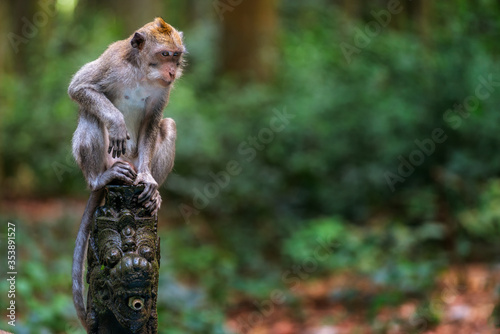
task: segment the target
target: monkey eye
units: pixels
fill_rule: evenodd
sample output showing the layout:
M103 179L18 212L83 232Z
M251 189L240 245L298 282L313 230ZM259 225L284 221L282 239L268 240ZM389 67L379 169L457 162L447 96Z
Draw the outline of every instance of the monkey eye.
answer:
M160 54L164 57L172 56L177 57L181 55L182 53L183 52L175 51L161 51Z

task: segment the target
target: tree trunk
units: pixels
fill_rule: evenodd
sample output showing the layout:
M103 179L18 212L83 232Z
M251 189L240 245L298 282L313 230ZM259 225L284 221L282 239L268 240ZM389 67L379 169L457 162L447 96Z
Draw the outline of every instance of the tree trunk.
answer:
M147 23L153 21L154 17L162 16L168 23L164 9L164 2L159 0L138 1L132 0L80 0L78 4L78 8L77 12L83 13L82 17L86 17L85 13L92 13L106 11L112 14L117 21L122 24L122 30L125 35L130 35L137 29Z
M132 34L137 29L147 23L153 21L154 17L162 16L168 23L168 18L165 17L165 13L163 9L163 2L156 0L141 1L131 0L110 0L112 11L122 20L126 34Z
M22 1L8 0L3 2L0 6L3 26L7 31L6 35L7 45L6 54L2 56L4 59L11 56L12 62L12 67L14 71L20 74L24 74L27 72L29 55L32 54L28 51L32 46L34 39L40 38L39 34L42 27L34 21L34 14L43 11L34 0ZM9 20L3 21L6 17L4 16L9 16ZM43 3L52 3L48 0Z
M10 14L8 3L0 1L0 36L8 36L8 34L11 30L11 23L9 19ZM10 67L9 65L10 59L8 59L9 50L10 46L9 44L9 40L3 37L0 42L0 77L3 77L3 73Z
M277 0L266 0L240 1L233 6L230 1L218 0L213 4L218 6L216 10L222 22L222 71L223 73L232 75L243 81L250 79L256 79L260 81L267 81L272 78L274 70L274 65L276 60Z

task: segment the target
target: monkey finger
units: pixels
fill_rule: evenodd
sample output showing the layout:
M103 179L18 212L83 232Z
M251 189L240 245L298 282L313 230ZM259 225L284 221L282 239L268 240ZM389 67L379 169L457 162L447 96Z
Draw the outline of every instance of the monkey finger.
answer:
M122 180L128 185L132 185L133 184L133 180L127 177Z
M121 141L117 141L117 157L121 157L120 156L122 152L122 143Z
M127 169L131 169L131 168L130 164L124 161L120 161L116 162L119 163L121 168Z
M120 164L117 164L116 167L116 172L121 175L125 175L127 174L127 170L126 167Z
M126 168L127 167L122 167L122 169L120 169L121 173L122 173L128 177L133 178L131 179L135 179L134 175L131 173L130 169Z
M139 196L138 197L138 202L140 203L144 201L145 199L145 194L147 190L148 185L146 184L143 190ZM137 178L135 182L136 184L137 182Z
M157 185L152 184L150 188L149 195L150 199L151 197L152 199L157 191Z
M138 202L141 203L145 201L148 197L147 195L149 190L150 185L148 184L146 184L144 189L142 193L138 196Z
M132 181L131 179L127 177L122 175L123 176L119 177L120 180L127 184L131 184L133 183L133 179Z
M129 164L125 162L121 161L121 165L120 163L119 168L124 172L128 172L132 173L133 171L133 170Z
M109 146L108 149L108 154L111 153L111 152L113 148L113 144L114 146L113 141L110 140Z
M135 179L136 176L131 168L126 168L128 167L124 166L120 170L123 174L132 179Z
M148 209L155 208L157 205L156 199L152 199L144 206Z
M147 199L151 199L154 193L154 186L151 186L148 192Z
M156 216L159 210L159 206L156 206L152 213L153 216Z
M137 176L137 175L133 170L129 170L128 172L128 176L129 174L131 178L135 181L135 180Z
M159 210L160 206L160 204L156 201L158 200L155 200L154 205L154 211L153 209L152 214L153 216L157 214Z
M146 184L146 186L143 192L138 198L140 203L141 202L142 202L150 198L151 198L151 194L153 190L153 185L149 184Z
M127 165L125 162L121 161L117 161L113 164L113 168L114 167L118 169L122 168L126 168L126 164Z
M129 184L133 184L134 180L134 179L123 173L119 173L117 177L119 179Z
M116 157L117 145L117 141L115 140L113 140L113 144L111 152L112 152L113 157Z

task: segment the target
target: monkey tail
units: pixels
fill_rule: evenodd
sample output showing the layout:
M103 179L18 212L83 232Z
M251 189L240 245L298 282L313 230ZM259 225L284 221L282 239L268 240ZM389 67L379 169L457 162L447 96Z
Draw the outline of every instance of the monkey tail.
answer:
M84 264L86 257L92 219L95 211L100 204L104 196L104 189L99 189L101 190L92 191L88 200L81 222L76 241L73 258L72 273L72 284L73 300L77 315L84 328L87 329L86 318L86 312L83 293L84 291Z

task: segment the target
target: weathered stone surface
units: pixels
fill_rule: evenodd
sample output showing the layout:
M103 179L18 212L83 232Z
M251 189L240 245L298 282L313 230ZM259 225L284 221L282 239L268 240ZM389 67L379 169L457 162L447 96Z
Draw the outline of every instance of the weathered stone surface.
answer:
M88 264L87 281L89 285L87 304L88 313L87 318L89 333L104 334L126 333L149 334L157 333L157 315L156 306L160 259L160 241L157 235L157 217L151 217L147 211L137 203L137 196L142 192L143 186L122 186L108 185L105 205L98 208L95 213L91 232L87 257Z

